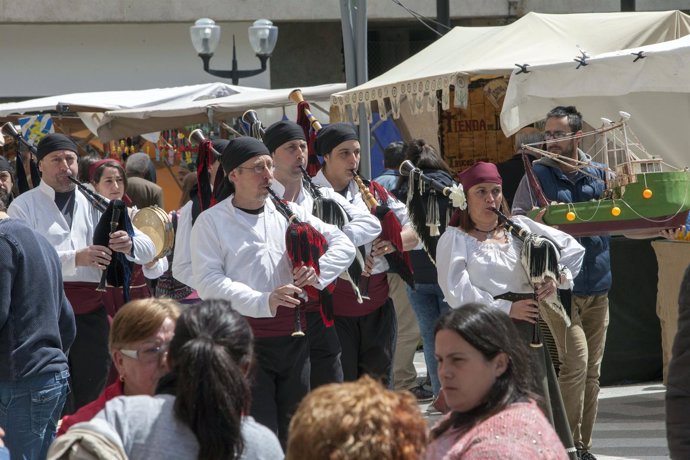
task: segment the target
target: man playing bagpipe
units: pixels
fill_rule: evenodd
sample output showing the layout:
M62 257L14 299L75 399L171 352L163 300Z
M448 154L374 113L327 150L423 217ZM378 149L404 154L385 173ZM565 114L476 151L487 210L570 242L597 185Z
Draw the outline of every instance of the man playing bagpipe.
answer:
M120 230L104 235L106 244L94 244L95 231L103 213L82 194L77 192L73 179L78 177L77 146L72 139L62 134L52 133L44 137L37 146L37 158L42 177L39 185L16 198L8 209L8 214L12 217L24 220L33 229L47 238L57 251L61 262L65 292L74 310L77 334L69 356L71 380L71 393L64 413L70 413L97 398L103 389L110 366L108 343L109 326L106 311L102 301L102 293L96 290L103 271L107 269L117 253L125 255L127 261L143 265L155 258L155 247L150 238L136 229L131 234L125 230Z
M334 301L335 327L341 344L344 379L350 382L365 373L390 384L396 329L396 316L392 302L389 298L389 289L386 273L391 263L396 264L396 268L403 278L411 281L411 270L409 260L404 252L416 246L418 241L413 229L409 226L405 205L391 195L381 186L373 182L367 187L356 183L359 178L356 174L360 159L360 146L355 128L344 123L336 123L321 129L317 135L316 146L317 153L324 158L323 168L314 178L314 184L334 189L349 202L363 210L374 214L382 221L382 232L372 243L366 246L367 257L362 296L369 297L359 304L354 291L344 283L338 283L333 297Z
M292 336L296 329L302 329L305 320L303 311L295 320L296 307L302 303L307 291L326 288L353 262L356 248L340 230L313 217L301 207L268 198L273 180L273 160L266 146L258 140L248 136L231 140L222 155L221 164L235 191L226 199L200 214L192 229L192 266L195 286L201 299L223 298L231 301L233 307L249 321L255 337L256 367L252 384L252 415L257 421L273 430L285 446L290 417L309 388L309 349L305 338ZM296 248L287 244L297 225L313 231L312 239L299 241L306 247ZM289 250L301 249L316 256L312 260L318 262L318 270L308 264L293 264Z
M356 207L329 188L322 187L316 188L305 175L307 163L307 146L306 137L302 128L292 121L280 121L273 124L264 132L263 142L272 153L275 167L272 189L283 199L300 205L326 222L336 225L336 221L343 222L339 227L356 247L371 243L382 230L378 219L364 209ZM307 336L310 350L311 372L310 380L312 389L324 384L343 381L340 346L335 328L332 327L332 307L322 306L320 301L316 299L305 306L307 325ZM322 209L321 215L317 215L315 206ZM341 283L348 285L342 279Z

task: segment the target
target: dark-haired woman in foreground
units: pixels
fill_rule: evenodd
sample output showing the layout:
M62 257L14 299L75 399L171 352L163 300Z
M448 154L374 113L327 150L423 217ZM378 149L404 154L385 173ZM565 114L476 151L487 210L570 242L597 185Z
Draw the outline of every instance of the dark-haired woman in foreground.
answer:
M171 375L167 377L167 389L173 394L160 394L154 397L140 396L115 398L95 418L105 420L118 433L125 451L131 460L144 459L197 459L204 460L251 459L271 460L283 458L283 453L275 434L244 414L248 413L251 394L247 377L253 361L253 336L247 321L233 309L227 300L208 300L187 308L178 320L167 357L171 367Z
M452 411L433 428L426 458L430 460L517 459L566 460L568 456L558 436L534 400L530 388L531 376L527 357L528 351L507 314L498 309L480 304L466 304L442 317L436 329L436 353L439 374L446 401Z

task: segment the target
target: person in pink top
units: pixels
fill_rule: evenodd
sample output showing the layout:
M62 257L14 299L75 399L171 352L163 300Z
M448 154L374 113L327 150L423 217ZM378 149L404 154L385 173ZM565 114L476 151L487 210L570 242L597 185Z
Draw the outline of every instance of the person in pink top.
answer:
M148 298L128 302L116 313L110 331L109 346L113 362L119 374L119 380L105 388L104 392L95 400L79 409L76 413L63 417L57 435L63 435L73 424L91 420L99 411L103 409L108 401L118 396L145 395L154 395L159 379L170 370L165 357L169 344L172 339L176 322L180 314L179 303L169 299Z
M441 318L436 328L435 351L438 364L438 372L446 402L451 410L431 431L431 441L426 454L426 460L522 459L555 460L568 460L568 455L558 436L536 403L530 388L531 380L527 348L507 314L498 309L476 303L470 303L453 310Z

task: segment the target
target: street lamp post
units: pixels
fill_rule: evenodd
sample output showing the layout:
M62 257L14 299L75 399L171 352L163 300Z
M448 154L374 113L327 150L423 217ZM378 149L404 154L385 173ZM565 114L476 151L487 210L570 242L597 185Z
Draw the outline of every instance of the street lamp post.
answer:
M261 63L261 68L252 70L238 70L236 56L235 38L233 34L233 54L231 70L216 70L210 68L210 60L219 44L221 29L214 21L208 18L197 19L194 25L190 27L190 34L193 46L202 60L204 71L218 77L231 79L233 85L238 85L239 79L257 75L266 70L267 63L276 45L278 33L278 29L271 21L264 19L256 20L248 30L250 43Z

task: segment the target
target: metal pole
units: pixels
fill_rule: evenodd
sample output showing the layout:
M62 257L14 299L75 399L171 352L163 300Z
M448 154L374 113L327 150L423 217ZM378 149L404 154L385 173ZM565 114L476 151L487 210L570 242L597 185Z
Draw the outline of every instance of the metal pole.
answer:
M624 12L632 12L636 11L636 0L621 0L621 11Z
M443 35L447 33L450 27L450 21L449 0L436 0L437 18L437 22L440 23L435 25L436 29L439 33ZM442 27L446 26L447 28Z
M367 12L367 0L354 0L354 22L355 26L354 30L355 46L356 53L357 85L360 85L368 81L368 50L367 45L368 41ZM370 128L366 115L366 111L364 103L359 105L359 134L361 151L360 162L360 173L367 178L372 179L371 172Z
M346 82L348 89L359 85L368 81L367 52L367 0L341 0L341 23L342 27ZM371 177L371 168L369 128L364 107L361 103L358 109L359 119L359 134L361 151L360 164L360 172L366 179Z

